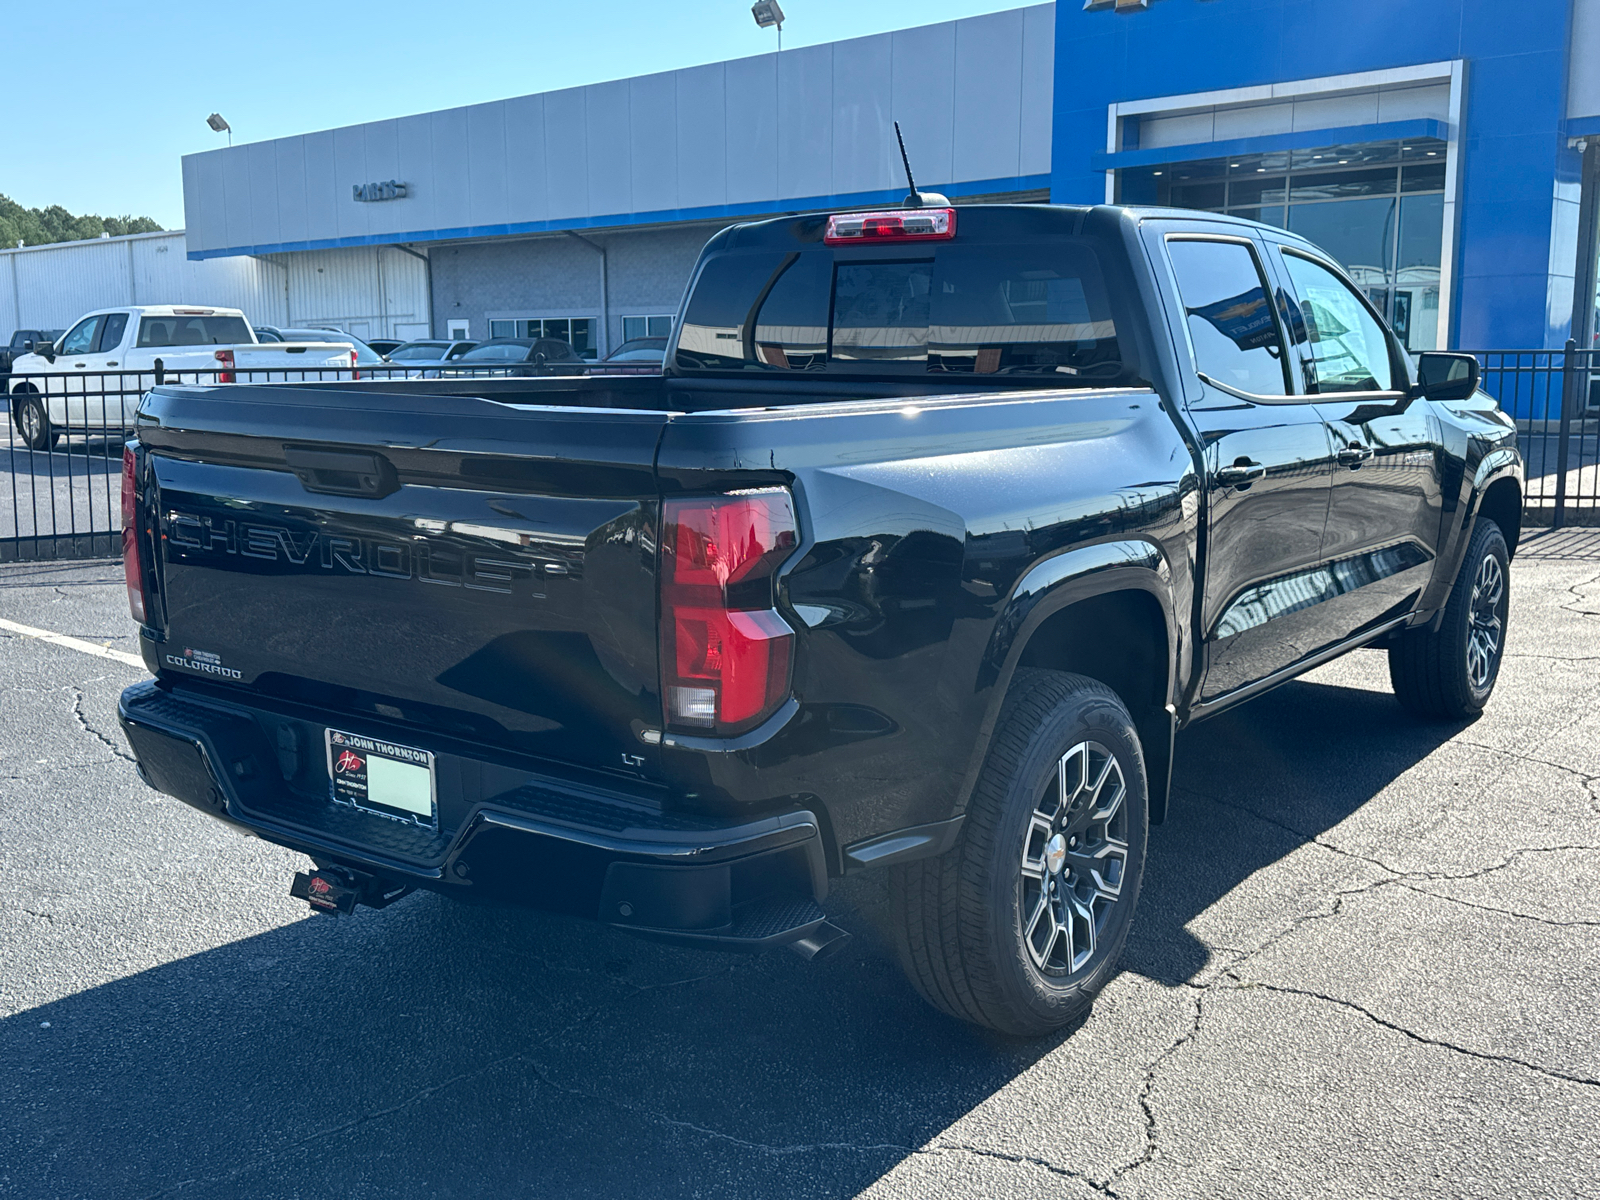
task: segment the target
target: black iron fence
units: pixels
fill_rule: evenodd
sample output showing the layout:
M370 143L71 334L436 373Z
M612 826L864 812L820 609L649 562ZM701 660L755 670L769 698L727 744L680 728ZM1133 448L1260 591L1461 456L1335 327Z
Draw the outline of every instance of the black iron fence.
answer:
M384 367L257 371L114 372L13 376L5 382L9 403L0 463L0 561L109 557L120 554L120 479L122 448L142 396L163 377L172 382L306 382L361 378L414 378L440 374L438 368ZM1516 421L1528 474L1525 520L1532 525L1600 525L1600 350L1578 350L1570 340L1564 350L1495 350L1474 352L1482 367L1483 386ZM525 375L650 373L659 368L566 365L444 369L450 377Z
M1481 364L1482 386L1518 424L1520 446L1528 468L1524 522L1535 525L1600 524L1600 350L1580 350L1570 338L1562 350L1493 350L1473 352Z

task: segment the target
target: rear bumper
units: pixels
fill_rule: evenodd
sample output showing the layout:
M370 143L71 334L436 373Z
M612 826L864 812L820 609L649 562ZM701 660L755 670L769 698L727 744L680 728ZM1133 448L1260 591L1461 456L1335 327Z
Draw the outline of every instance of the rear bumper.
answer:
M650 936L726 949L761 949L804 938L822 925L827 879L818 819L805 809L744 820L663 811L658 803L477 756L461 745L334 714L322 715L297 705L242 706L145 682L125 690L119 703L119 718L147 783L215 818L312 857L321 865L337 865L466 900L507 903L578 915ZM441 794L439 828L428 829L370 814L329 799L319 734L326 724L436 751Z

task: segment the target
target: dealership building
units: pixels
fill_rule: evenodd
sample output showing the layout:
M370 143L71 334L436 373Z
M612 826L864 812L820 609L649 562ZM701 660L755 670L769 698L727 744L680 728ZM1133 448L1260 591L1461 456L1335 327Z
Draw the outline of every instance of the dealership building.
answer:
M892 125L901 123L920 186L963 200L1155 203L1238 214L1303 233L1342 261L1411 347L1549 347L1596 334L1596 209L1600 202L1600 0L1066 0L952 22L210 151L182 160L188 277L260 293L261 322L333 325L366 337L559 335L590 356L670 325L699 248L717 228L749 217L897 202L906 192ZM16 260L50 249L9 252L18 324L28 319ZM160 299L221 302L205 294Z

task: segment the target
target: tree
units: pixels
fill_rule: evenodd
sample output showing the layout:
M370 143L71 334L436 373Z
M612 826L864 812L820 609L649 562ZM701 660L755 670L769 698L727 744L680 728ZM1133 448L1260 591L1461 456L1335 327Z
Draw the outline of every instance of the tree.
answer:
M162 227L150 218L141 216L102 217L95 215L76 216L59 206L44 208L24 208L4 195L0 195L0 248L11 248L19 244L36 245L97 238L103 233L115 236L160 231Z

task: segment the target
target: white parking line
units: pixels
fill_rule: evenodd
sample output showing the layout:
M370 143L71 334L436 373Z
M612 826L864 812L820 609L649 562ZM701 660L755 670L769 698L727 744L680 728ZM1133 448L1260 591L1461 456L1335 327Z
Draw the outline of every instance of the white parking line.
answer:
M8 631L87 654L105 658L143 669L145 665L141 657L112 649L107 645L99 645L79 639L0 618L0 628Z

